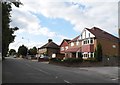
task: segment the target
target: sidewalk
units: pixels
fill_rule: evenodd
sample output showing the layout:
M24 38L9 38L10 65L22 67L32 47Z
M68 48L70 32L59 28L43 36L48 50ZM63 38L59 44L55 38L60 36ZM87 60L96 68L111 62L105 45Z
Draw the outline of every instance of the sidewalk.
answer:
M2 61L0 61L0 85L2 84Z
M80 68L78 69L82 69L90 71L93 71L97 73L99 73L105 76L109 77L114 80L118 80L118 68L120 71L120 68L116 67L86 67L88 68L84 67L86 68L82 67L84 68Z

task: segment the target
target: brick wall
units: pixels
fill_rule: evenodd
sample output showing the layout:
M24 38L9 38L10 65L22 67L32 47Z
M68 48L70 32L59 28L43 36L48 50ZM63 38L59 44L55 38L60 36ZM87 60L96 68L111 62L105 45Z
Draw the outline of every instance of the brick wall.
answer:
M59 53L60 51L60 49L50 48L47 49L48 56L50 56L51 57L53 53Z
M112 41L105 39L97 39L97 44L100 43L102 45L103 55L114 56L119 56L119 43L114 41ZM113 46L113 45L117 47L115 49Z

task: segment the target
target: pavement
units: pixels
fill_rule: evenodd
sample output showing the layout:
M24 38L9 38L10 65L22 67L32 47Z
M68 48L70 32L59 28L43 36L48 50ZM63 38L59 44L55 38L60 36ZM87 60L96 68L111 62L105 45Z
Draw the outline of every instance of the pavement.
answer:
M3 60L3 81L1 82L6 83L67 83L71 84L76 83L118 83L117 74L118 76L117 67L87 67L89 68L84 67L80 68L76 67L68 67L53 65L46 63L34 61L32 61L24 59L11 58L7 58L4 62Z
M0 61L0 84L2 84L2 61Z
M118 73L120 72L118 71L120 68L118 67L88 67L86 68L82 67L84 68L80 68L78 69L82 69L94 72L98 73L105 76L109 77L113 80L118 80L119 78Z

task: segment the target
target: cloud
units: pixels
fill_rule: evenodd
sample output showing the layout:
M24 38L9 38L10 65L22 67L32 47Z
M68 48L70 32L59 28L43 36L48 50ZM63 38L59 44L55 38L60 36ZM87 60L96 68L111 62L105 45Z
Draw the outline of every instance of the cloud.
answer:
M102 28L103 29L108 30L112 33L112 34L117 35L117 21L118 17L117 8L117 4L118 0L108 0L104 1L92 0L93 1L85 0L67 0L63 1L59 0L55 1L55 0L52 1L48 0L44 0L44 2L41 0L29 0L29 2L24 0L25 1L21 0L26 6L25 7L27 11L31 11L38 14L41 14L48 18L61 18L65 20L70 22L75 27L73 28L76 32L80 32L86 27L90 27L97 26ZM108 29L113 29L111 30Z
M17 27L21 28L17 31L15 32L18 33L27 32L27 33L35 35L41 35L50 37L54 37L55 36L55 32L51 31L50 30L50 29L46 27L42 27L40 23L40 21L36 16L29 12L29 10L23 10L25 9L24 5L22 8L22 6L19 8L17 8L13 6L12 16L11 20L12 18L11 27L19 26Z
M28 0L21 0L21 1L24 5L19 8L16 8L13 4L12 19L11 26L17 26L21 29L17 31L14 33L19 34L25 32L29 33L29 34L46 36L50 38L58 38L62 39L67 38L66 36L57 34L54 30L48 28L41 25L41 22L36 15L32 14L33 13L37 14L37 15L41 14L46 17L49 18L60 18L70 22L74 27L73 29L77 32L79 33L86 27L93 28L91 27L95 26L99 27L117 36L118 32L118 22L118 8L118 0L105 0L107 1L99 0L101 1L95 0L90 0L92 1L86 0L52 0L54 1L48 0L33 0L35 1L31 0L27 1ZM37 44L36 41L35 44ZM15 42L17 41L16 39Z

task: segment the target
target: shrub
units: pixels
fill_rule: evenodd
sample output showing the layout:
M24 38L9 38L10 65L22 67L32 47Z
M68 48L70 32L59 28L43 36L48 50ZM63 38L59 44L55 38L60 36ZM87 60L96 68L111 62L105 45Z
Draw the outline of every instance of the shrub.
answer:
M94 58L89 58L84 60L86 63L86 61L91 62L96 62L98 61Z
M61 62L61 59L57 58L51 58L50 61L59 62Z
M84 60L80 58L68 58L64 60L63 61L63 62L68 63L80 63Z

